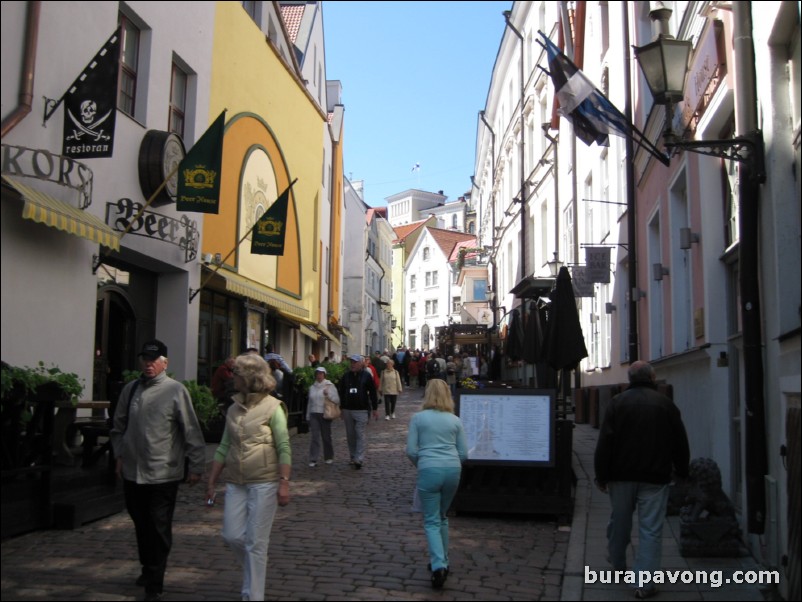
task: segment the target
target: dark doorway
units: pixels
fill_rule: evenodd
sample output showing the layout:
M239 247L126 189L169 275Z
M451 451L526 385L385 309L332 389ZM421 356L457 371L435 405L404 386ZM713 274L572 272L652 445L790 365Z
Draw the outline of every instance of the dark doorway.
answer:
M95 343L95 366L93 382L93 399L116 401L123 384L123 371L128 370L135 366L136 332L136 316L124 290L117 285L105 285L98 289L96 310Z

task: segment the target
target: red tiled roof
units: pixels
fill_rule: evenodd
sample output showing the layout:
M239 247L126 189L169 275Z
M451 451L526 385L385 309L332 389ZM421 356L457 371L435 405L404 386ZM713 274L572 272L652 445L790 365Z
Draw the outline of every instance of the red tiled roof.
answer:
M281 13L291 43L295 42L306 6L305 4L294 5L284 5L280 5Z
M413 232L425 224L427 220L422 220L415 222L395 227L394 229L397 237L395 242L400 242L402 241Z
M444 255L450 258L452 251L457 244L463 241L473 242L475 244L476 235L430 227L428 229L435 241L441 249Z
M474 237L474 239L461 241L455 245L449 258L449 263L456 261L458 258L460 249L465 248L476 248L476 241ZM476 251L472 253L466 253L466 257L476 255Z

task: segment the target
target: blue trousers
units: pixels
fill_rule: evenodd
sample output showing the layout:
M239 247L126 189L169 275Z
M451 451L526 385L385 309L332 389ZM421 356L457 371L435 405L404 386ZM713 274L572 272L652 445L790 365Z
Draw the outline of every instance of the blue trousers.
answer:
M432 571L449 566L448 549L448 523L447 512L458 489L461 471L460 466L451 468L425 468L418 471L417 487L423 512L424 528L428 546Z
M612 509L607 531L609 558L615 570L624 570L626 563L626 548L630 544L633 513L637 510L639 529L638 533L639 543L634 565L634 571L655 571L660 568L662 553L662 533L670 485L627 481L608 482L608 488Z

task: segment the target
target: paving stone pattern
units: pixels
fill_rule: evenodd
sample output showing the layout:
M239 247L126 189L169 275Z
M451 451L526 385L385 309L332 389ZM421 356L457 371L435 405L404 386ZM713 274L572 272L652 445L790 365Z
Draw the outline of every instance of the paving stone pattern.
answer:
M266 589L267 600L559 600L570 532L550 517L454 516L450 518L451 573L443 591L434 592L429 583L428 560L421 515L410 511L416 471L404 454L408 421L421 405L422 392L413 388L400 396L395 420L386 421L381 407L379 421L371 421L368 430L368 451L362 471L349 467L343 422L334 423L335 464L308 468L309 434L293 435L293 475L290 506L278 509L271 536ZM70 531L38 531L2 542L2 600L140 600L144 591L133 583L139 573L133 527L125 512ZM221 483L215 508L205 507L203 484L191 488L181 485L174 523L174 541L165 583L165 600L238 600L242 571L220 536L224 495ZM214 445L206 450L210 459Z

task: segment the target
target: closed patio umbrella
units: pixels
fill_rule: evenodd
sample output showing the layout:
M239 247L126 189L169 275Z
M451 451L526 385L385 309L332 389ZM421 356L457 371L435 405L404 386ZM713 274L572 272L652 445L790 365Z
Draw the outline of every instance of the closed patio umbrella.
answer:
M554 370L571 369L575 368L579 361L588 356L580 323L570 275L568 270L564 265L560 270L557 279L555 289L552 293L545 338L543 346L543 358Z

